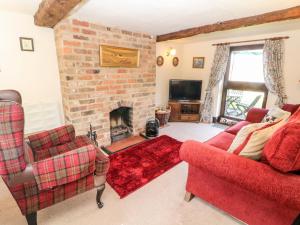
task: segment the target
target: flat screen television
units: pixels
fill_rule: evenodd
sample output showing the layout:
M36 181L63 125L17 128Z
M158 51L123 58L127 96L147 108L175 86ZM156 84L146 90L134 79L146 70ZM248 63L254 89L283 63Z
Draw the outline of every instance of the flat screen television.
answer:
M173 79L169 81L169 99L172 100L200 100L201 98L202 81L200 80L177 80Z

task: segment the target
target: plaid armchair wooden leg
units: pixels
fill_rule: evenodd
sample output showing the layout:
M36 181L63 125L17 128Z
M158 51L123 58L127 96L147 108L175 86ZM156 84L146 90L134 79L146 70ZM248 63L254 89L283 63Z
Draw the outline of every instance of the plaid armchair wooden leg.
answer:
M104 204L101 200L102 195L105 189L105 184L102 184L101 186L97 188L96 203L97 201L98 208L102 208L104 205Z
M28 225L37 225L37 212L36 212L26 215L26 218Z

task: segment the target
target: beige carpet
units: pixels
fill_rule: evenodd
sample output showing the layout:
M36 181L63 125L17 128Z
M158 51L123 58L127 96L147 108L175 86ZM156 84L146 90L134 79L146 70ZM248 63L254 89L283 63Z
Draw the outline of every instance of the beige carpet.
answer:
M68 200L38 212L38 224L42 225L144 225L229 225L240 224L238 221L216 209L200 199L194 198L189 204L183 200L185 192L185 185L187 170L187 164L181 163L161 176L122 200L120 200L117 194L108 185L104 193L103 198L105 205L103 209L99 210L96 205L95 200L96 190L90 191ZM188 139L205 140L221 131L221 129L211 127L210 125L189 123L173 123L161 130L161 134L166 134L183 141ZM1 179L0 186L0 225L26 225L25 217L22 216L14 200Z

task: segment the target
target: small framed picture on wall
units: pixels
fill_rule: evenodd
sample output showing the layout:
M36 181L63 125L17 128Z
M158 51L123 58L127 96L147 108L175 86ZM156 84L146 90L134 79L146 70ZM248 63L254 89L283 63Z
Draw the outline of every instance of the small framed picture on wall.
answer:
M204 67L205 61L205 57L193 57L193 68L199 68L203 69Z
M20 46L22 51L34 51L34 45L33 38L20 37L19 40L20 38Z

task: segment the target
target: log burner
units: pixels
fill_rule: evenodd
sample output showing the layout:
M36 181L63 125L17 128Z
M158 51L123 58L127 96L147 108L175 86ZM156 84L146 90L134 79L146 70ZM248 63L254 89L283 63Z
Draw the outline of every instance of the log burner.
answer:
M132 125L132 108L126 107L118 107L120 108L114 110L110 112L110 126L111 138L111 142L114 142L128 137L132 135L133 130Z

